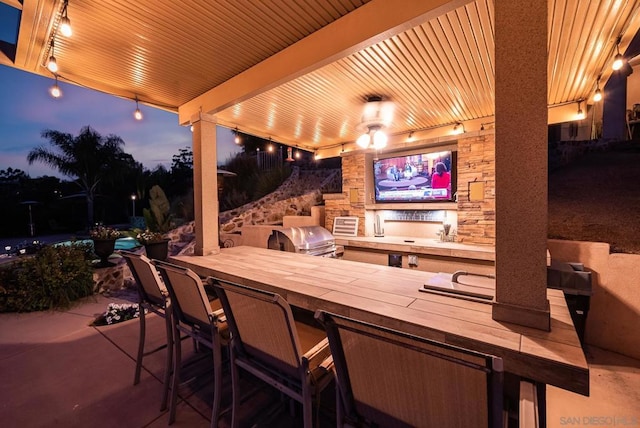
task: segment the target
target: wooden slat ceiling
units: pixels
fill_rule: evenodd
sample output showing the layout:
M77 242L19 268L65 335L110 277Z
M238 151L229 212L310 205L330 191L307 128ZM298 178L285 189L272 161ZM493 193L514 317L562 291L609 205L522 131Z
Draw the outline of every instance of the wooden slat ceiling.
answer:
M111 94L132 99L137 96L143 103L174 111L183 104L229 80L331 23L365 5L370 0L274 0L254 2L233 0L197 0L186 2L162 0L132 2L125 0L69 0L69 15L75 32L72 38L55 37L55 53L60 69L60 79ZM476 119L490 121L494 113L494 37L493 0L479 0L470 2L315 70L215 113L221 124L282 142L310 149L336 146L355 140L364 102L368 95L380 95L396 104L396 111L389 133L400 134ZM549 0L549 20L548 105L555 106L590 98L601 73L601 89L609 76L616 38L622 36L620 48L623 52L640 26L640 0ZM24 0L16 59L0 57L0 63L50 77L43 64L50 53L51 36L59 18L62 2L54 0ZM0 0L14 6L15 0Z

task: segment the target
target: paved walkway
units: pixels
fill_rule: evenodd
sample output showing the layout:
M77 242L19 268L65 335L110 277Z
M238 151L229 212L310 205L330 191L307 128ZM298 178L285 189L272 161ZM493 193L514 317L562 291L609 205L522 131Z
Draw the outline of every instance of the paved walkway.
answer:
M167 427L168 413L159 411L162 390L163 352L158 352L145 358L141 382L133 387L138 328L138 320L133 320L110 326L94 327L89 326L96 317L105 311L109 302L126 303L124 299L96 296L65 312L40 312L20 314L0 314L0 425L4 427ZM176 427L209 427L208 395L206 388L179 403ZM150 315L147 345L151 350L164 341L164 320Z

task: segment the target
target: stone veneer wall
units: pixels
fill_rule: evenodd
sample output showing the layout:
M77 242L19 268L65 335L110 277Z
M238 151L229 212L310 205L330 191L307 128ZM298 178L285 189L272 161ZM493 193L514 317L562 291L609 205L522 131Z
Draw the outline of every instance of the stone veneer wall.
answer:
M484 134L458 140L458 156L457 160L458 172L457 184L458 204L457 210L458 220L458 241L473 244L495 245L495 134L491 133ZM332 230L334 218L338 216L356 216L360 218L358 236L364 236L365 198L365 154L361 152L355 152L342 157L343 193L325 198L325 226L328 230ZM484 181L484 201L469 202L468 182ZM350 193L352 189L357 192L357 202L350 202Z
M355 216L360 218L358 228L358 236L364 236L365 220L364 222L365 212L364 204L365 202L365 154L362 152L353 152L353 154L349 154L342 157L342 198L338 197L325 198L325 228L331 231L335 217L344 216ZM350 192L353 191L357 193L357 202L350 202Z
M480 244L495 245L495 134L491 133L458 140L457 166L458 224L458 241L471 244ZM475 181L484 182L484 201L469 201L469 183Z
M313 170L301 171L294 166L291 176L277 190L255 202L250 203L238 208L220 213L220 233L222 245L226 247L238 245L241 230L244 225L255 225L259 224L276 225L281 225L284 215L303 215L310 212L312 206L319 205L322 201L322 188L335 188L336 182L340 176L340 170ZM195 243L195 237L194 222L190 222L170 232L169 255L186 255L193 254L193 247Z

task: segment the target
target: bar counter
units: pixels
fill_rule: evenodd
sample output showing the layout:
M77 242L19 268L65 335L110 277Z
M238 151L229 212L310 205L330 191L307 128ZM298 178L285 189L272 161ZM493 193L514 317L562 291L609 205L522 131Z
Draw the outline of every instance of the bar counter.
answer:
M312 311L320 309L359 319L416 335L502 357L506 371L540 383L549 384L584 395L589 394L589 369L561 290L548 289L551 312L551 331L547 332L493 320L491 316L491 304L423 292L419 291L432 273L337 259L318 257L245 246L222 249L219 254L207 256L175 256L170 258L171 262L190 268L201 276L211 276L245 285L278 293L292 305Z
M414 254L421 254L448 257L491 261L495 261L495 251L493 246L485 246L466 244L455 242L441 242L434 238L420 238L401 236L366 237L362 236L353 237L349 236L335 236L336 244L346 247L381 250L385 251L408 252Z

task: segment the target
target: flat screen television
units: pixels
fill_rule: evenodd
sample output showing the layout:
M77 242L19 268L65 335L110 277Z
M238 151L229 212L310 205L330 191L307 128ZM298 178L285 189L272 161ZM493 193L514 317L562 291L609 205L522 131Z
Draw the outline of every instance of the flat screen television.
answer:
M444 151L380 158L373 161L373 171L376 203L393 203L397 202L408 203L414 202L418 203L454 201L454 195L456 191L456 151Z

